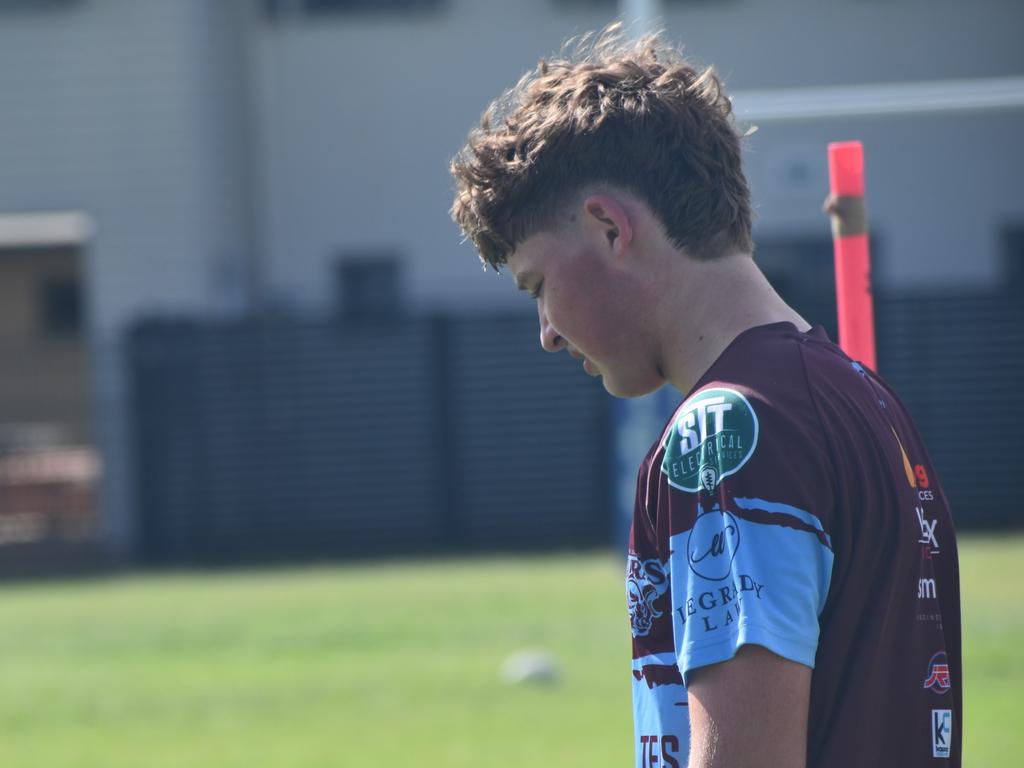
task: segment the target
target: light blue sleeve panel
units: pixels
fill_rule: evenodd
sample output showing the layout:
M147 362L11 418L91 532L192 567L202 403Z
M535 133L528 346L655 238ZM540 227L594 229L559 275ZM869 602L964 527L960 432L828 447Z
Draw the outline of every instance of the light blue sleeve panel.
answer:
M690 670L731 659L743 644L758 644L785 658L813 668L819 636L819 619L829 590L833 561L831 543L816 516L793 506L758 498L732 498L724 511L716 501L708 510L699 506L693 527L671 537L671 567L673 602L673 627L678 665L685 681Z
M686 690L678 674L675 653L664 653L633 660L634 755L636 768L648 768L655 765L661 768L687 768L690 740L690 723Z

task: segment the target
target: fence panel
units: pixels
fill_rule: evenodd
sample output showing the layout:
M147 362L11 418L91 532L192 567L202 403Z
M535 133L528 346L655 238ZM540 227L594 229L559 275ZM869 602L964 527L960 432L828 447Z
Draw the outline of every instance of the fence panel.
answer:
M480 319L419 318L372 324L280 323L271 326L149 322L135 329L130 345L135 397L139 499L145 559L158 562L244 560L341 554L385 554L411 551L529 549L583 546L609 541L607 470L607 400L599 383L585 378L570 361L537 353L535 320L516 316Z

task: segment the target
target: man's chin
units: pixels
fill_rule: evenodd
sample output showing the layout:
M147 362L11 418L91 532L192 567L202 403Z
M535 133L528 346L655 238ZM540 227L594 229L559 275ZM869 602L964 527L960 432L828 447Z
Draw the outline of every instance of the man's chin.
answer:
M633 381L625 382L617 380L615 376L608 376L599 372L605 390L612 396L623 399L628 399L642 397L658 390L664 382L659 380L645 381Z

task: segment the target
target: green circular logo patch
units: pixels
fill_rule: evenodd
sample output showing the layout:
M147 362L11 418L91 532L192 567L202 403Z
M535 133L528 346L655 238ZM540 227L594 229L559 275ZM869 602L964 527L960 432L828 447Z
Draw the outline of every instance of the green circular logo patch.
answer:
M726 388L711 388L697 393L684 403L668 436L661 468L671 486L693 493L702 488L709 493L726 477L738 471L753 454L758 438L758 419L752 407L745 397L735 390Z

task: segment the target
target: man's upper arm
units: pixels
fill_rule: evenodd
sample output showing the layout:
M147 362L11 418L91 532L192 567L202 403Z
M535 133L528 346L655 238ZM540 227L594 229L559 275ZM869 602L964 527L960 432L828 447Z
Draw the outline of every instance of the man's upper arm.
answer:
M692 670L688 684L691 743L689 768L805 768L807 749L807 728L811 675L810 667L786 659L758 645L744 645L731 660Z
M817 655L821 616L829 595L834 558L830 529L836 502L831 470L817 415L798 391L774 387L771 393L722 385L702 390L684 403L684 415L665 448L669 480L685 491L695 487L687 472L698 475L699 488L674 510L669 561L676 659L688 691L691 732L691 768L764 766L781 767L806 765L810 679ZM722 418L706 431L715 435L696 447L685 413L701 411L722 410Z

